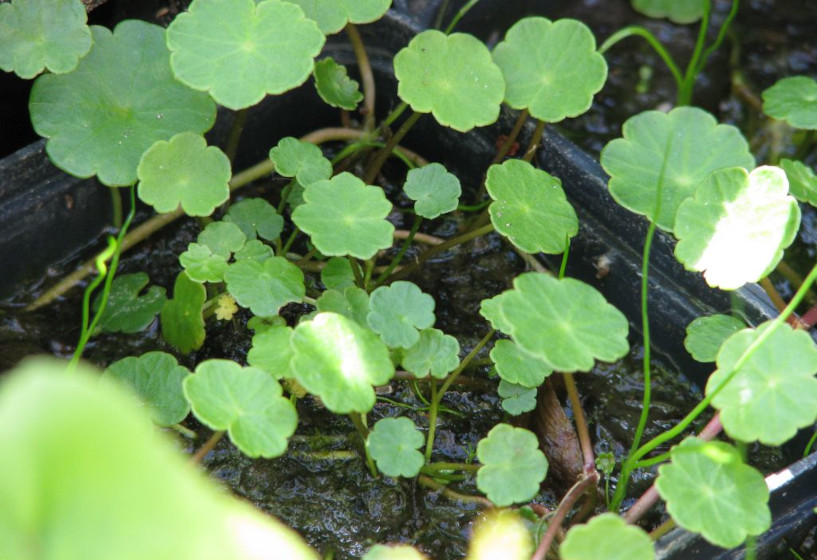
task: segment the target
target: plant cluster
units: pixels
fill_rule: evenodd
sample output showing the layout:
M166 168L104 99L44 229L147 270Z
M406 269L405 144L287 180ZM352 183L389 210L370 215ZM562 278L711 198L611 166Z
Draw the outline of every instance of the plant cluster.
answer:
M299 424L295 401L311 394L333 413L347 415L358 429L371 475L427 479L438 486L467 475L498 509L534 500L550 467L533 432L502 422L479 441L473 464L435 463L435 430L443 396L479 353L488 347L504 409L513 416L533 409L538 388L553 374L562 375L574 408L585 462L583 475L532 533L504 509L474 537L472 558L486 557L502 541L506 558L544 558L570 511L583 499L592 506L602 468L607 478L616 468L608 456L595 461L573 377L628 353L628 320L591 285L563 276L571 242L581 225L557 178L531 164L543 127L586 112L607 78L607 65L588 27L577 21L528 17L517 22L493 50L471 35L433 29L421 32L393 57L400 104L380 122L375 121L373 80L356 25L374 22L388 11L390 0L318 2L300 0L196 0L165 29L140 21L125 21L112 30L87 25L80 0L17 0L0 6L0 68L35 80L30 102L31 119L56 167L130 193L130 211L108 249L95 259L99 272L86 290L82 337L68 369L74 371L89 338L99 331L138 333L159 317L163 338L181 356L202 347L210 321L232 321L239 308L249 310L252 341L246 364L211 358L188 370L168 351L125 357L109 365L102 377L134 390L158 426L175 426L191 413L216 433L202 453L224 434L248 457L280 457ZM817 204L817 177L799 160L758 167L741 132L689 104L694 81L737 10L737 0L714 45L704 45L711 3L635 0L634 6L654 16L701 22L702 36L685 76L660 48L679 84L679 106L667 113L648 111L631 117L600 155L614 200L650 221L643 260L644 408L629 454L621 460L608 512L570 527L558 549L563 560L655 557L649 534L632 523L661 496L674 523L724 547L737 547L769 528L768 490L761 474L744 461L747 443L780 445L817 420L817 346L792 313L817 276L817 266L777 318L751 327L732 315L703 316L688 327L687 347L696 360L716 363L701 402L681 423L646 443L641 441L650 408L648 281L650 244L657 229L675 236L677 260L718 289L735 290L772 272L800 226L800 202ZM233 504L208 517L200 512L218 499L182 479L183 468L150 441L129 411L117 422L96 422L93 409L119 401L107 384L90 390L84 377L61 379L34 371L56 367L30 364L4 388L0 444L16 462L24 449L6 431L16 412L31 420L35 393L48 383L84 399L89 410L71 408L76 432L135 434L129 455L116 457L101 447L108 485L134 465L171 463L170 473L144 472L145 480L165 482L140 500L189 501L160 520L168 530L199 546L175 557L237 557L236 537L224 535ZM435 327L435 300L407 278L425 262L443 251L494 231L522 255L563 254L561 271L521 273L509 290L481 302L480 313L490 324L479 343L465 353L456 339ZM346 112L362 108L362 126L281 139L257 166L234 174L231 165L246 108L303 84L311 75L323 101ZM441 164L426 162L399 144L422 114L430 114L440 125L464 132L496 122L503 103L520 113L518 123L486 172L474 207L463 206L461 182ZM137 198L160 214L155 227L181 215L204 218L198 238L178 257L181 269L169 296L143 273L115 276L119 255L137 239L129 230ZM764 112L803 129L817 129L816 81L792 76L764 92ZM400 415L369 423L376 387L395 379L399 368L402 378L420 382L429 404L426 426ZM23 559L26 541L47 531L43 518L26 517L21 479L3 476L0 536ZM397 157L409 168L402 191L417 218L402 242L388 218L395 205L376 180L388 157ZM425 221L470 214L461 233L447 240L434 240L408 265L403 258ZM363 92L341 64L319 56L327 36L345 29L358 59ZM659 465L655 487L624 515L618 516L634 469ZM214 124L217 106L236 111L237 132L223 152L202 136ZM230 201L232 191L271 173L289 179L284 188L268 197ZM523 158L505 157L529 117L538 124ZM419 558L411 548L375 546L365 558ZM55 440L44 439L25 455L32 462L48 461ZM289 303L307 303L311 311L289 323L279 313ZM49 485L74 485L70 499L86 503L76 483L45 470ZM50 388L35 408L69 411ZM690 423L715 409L705 433L688 436ZM346 141L330 161L318 143ZM315 555L296 541L287 540L295 558ZM649 34L631 29L610 37L601 52L626 36ZM42 509L55 512L64 502L42 498ZM722 429L734 443L710 441ZM65 533L55 546L67 546L73 535ZM676 443L669 452L655 453L668 441Z

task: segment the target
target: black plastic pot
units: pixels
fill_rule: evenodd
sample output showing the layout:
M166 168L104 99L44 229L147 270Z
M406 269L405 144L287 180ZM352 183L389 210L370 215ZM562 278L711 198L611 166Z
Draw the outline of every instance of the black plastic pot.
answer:
M48 163L41 141L0 162L0 271L0 296L10 295L22 279L40 276L54 263L69 260L98 238L109 216L108 192L93 180L81 180L66 176ZM638 327L640 319L641 250L647 223L615 204L607 192L605 176L598 163L556 133L547 132L538 159L539 165L561 179L567 195L579 213L581 228L572 245L568 273L595 286ZM734 303L727 294L709 289L698 275L688 274L672 256L672 241L660 234L653 248L650 301L654 345L683 372L701 385L712 368L692 361L682 346L685 325L700 315L729 310ZM251 109L234 169L240 169L263 158L283 135L297 135L337 122L337 112L321 103L310 84L286 95L270 99ZM448 167L466 184L476 185L495 149L495 138L510 129L514 116L506 110L497 124L466 136L437 126L429 116L421 119L404 142L424 154L446 154ZM817 517L811 509L817 501L817 454L770 478L774 524L771 530L760 539L760 558L769 558L783 537L794 538L814 524ZM384 113L396 104L396 86L391 73L391 55L407 43L418 29L417 20L427 23L433 2L424 2L426 11L410 10L410 14L392 11L381 24L361 27L378 81L378 111ZM695 537L677 530L660 541L661 558L666 560L686 558L727 559L739 554L710 547ZM757 288L752 285L735 293L748 319L758 323L775 313ZM331 39L326 51L341 63L354 66L353 51L341 39ZM601 257L608 262L606 275L597 274ZM220 143L222 126L209 136L212 143Z

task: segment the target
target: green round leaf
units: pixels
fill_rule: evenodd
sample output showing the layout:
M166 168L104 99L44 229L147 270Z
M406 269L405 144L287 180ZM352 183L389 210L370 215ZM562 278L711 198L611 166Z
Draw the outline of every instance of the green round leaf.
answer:
M817 176L810 167L797 160L781 159L780 164L786 174L789 184L790 194L802 202L810 203L813 206L817 206Z
M188 376L183 383L184 393L198 419L212 429L228 431L231 441L248 457L278 457L286 451L288 440L297 427L297 415L294 405L282 395L282 390L277 381L266 372L250 367L243 368L237 363L227 360L207 360L196 367L195 375Z
M655 556L652 540L644 530L636 526L628 524L624 519L614 513L605 513L591 519L587 524L573 526L568 532L559 550L562 560L653 560Z
M208 224L197 237L197 242L207 247L215 254L223 257L228 258L243 247L247 239L252 237L245 236L241 228L235 224L225 221L219 221Z
M290 3L277 0L264 0L256 3L252 0L193 0L187 11L176 17L167 30L167 44L172 53L170 63L178 79L194 89L207 92L220 104L234 110L245 108L258 103L267 94L279 94L301 85L312 72L314 59L324 45L325 38L314 22L304 17L302 10Z
M184 353L188 353L201 347L205 339L204 319L202 313L202 308L206 300L206 290L201 284L191 280L185 272L181 272L175 280L173 298L165 303L161 311L160 318L162 335L166 342Z
M56 165L67 172L80 177L89 177L96 174L101 182L110 186L135 184L137 178L136 169L142 154L158 140L166 140L183 131L203 133L211 127L215 118L215 104L205 95L188 89L173 78L169 64L169 55L164 42L164 29L138 20L128 20L118 24L113 33L102 27L92 27L94 47L73 72L61 75L47 74L39 77L33 86L29 107L34 128L37 133L49 139L45 148Z
M355 285L355 279L351 264L347 258L333 257L327 261L325 266L321 270L321 281L327 289L341 290Z
M671 463L659 466L659 475L655 484L658 491L667 504L667 509L677 524L685 529L701 534L709 542L725 548L733 548L744 542L747 536L758 535L769 529L771 518L768 506L769 492L763 477L758 471L743 463L737 450L724 442L706 441L690 437L671 450Z
M414 37L406 48L402 49L394 58L394 69L398 82L398 96L416 112L425 113L431 112L439 123L465 133L477 126L483 126L495 122L504 96L505 84L501 70L491 61L491 55L484 43L470 35L459 33L448 35L436 30L426 30Z
M136 170L139 179L138 194L141 200L155 208L158 213L175 211L180 205L186 214L192 216L208 216L219 206L228 200L230 191L228 183L231 176L230 162L226 155L219 149L213 146L208 147L203 136L190 132L183 132L166 141L161 140L154 143L143 155Z
M142 355L138 357L130 356L115 362L106 369L103 377L112 378L127 385L149 409L153 421L160 426L170 426L180 422L191 412L182 390L183 380L191 373L188 369L179 365L176 359L170 354L154 351Z
M355 23L370 23L380 18L388 9L391 4L391 0L285 0L298 5L303 9L307 17L316 21L322 32L328 35L340 31L348 22Z
M607 74L607 65L603 56L596 51L595 37L585 24L573 19L562 19L554 22L542 17L527 17L516 22L508 31L504 41L498 44L493 52L493 60L501 68L506 84L505 100L513 109L527 109L534 118L548 122L558 122L567 117L575 117L584 113L591 107L593 95L603 88Z
M15 0L10 3L0 4L0 69L7 72L14 72L23 79L32 79L46 68L54 74L67 73L76 68L80 59L88 53L92 45L91 31L86 24L87 19L85 7L79 0Z
M433 219L444 213L456 210L461 192L461 186L458 178L446 170L441 164L431 163L420 168L416 168L409 171L403 189L407 196L415 202L414 208L417 214L429 219Z
M511 341L503 339L497 341L490 353L490 357L494 362L498 374L506 382L530 388L535 388L541 385L544 381L553 371L547 362L521 349Z
M740 318L728 315L717 314L709 316L698 317L689 324L686 329L686 337L684 341L684 346L694 359L700 362L714 362L723 342L736 332L747 327Z
M354 286L350 286L341 290L331 289L324 292L318 299L316 303L317 310L320 312L334 312L353 320L364 328L368 327L367 317L370 311L369 302L369 296L366 291Z
M114 277L105 309L99 321L98 326L102 331L109 332L135 333L144 330L161 310L167 300L164 287L152 286L142 296L140 293L149 281L148 275L141 272ZM97 311L101 303L101 293L94 301L93 310Z
M817 417L817 347L807 332L794 330L784 323L762 343L743 364L725 386L712 400L712 406L720 411L720 418L726 432L734 439L746 442L759 441L766 445L780 445L793 437L798 429L813 424ZM724 382L733 371L740 357L770 324L768 321L755 330L742 330L725 341L717 357L718 368L709 378L706 388L707 396Z
M791 76L780 80L762 93L763 103L763 111L771 117L785 121L794 127L804 129L817 129L817 80L806 76Z
M309 185L317 181L328 179L332 176L333 170L332 164L323 154L320 148L314 144L291 137L285 137L274 147L269 151L269 157L275 164L275 169L278 174L287 177L295 177L303 185Z
M350 111L354 110L362 99L364 95L360 92L358 82L349 78L346 67L335 62L330 56L315 63L314 74L316 90L325 103L331 106L340 108Z
M274 240L282 233L284 221L273 206L265 200L260 198L248 198L232 204L224 220L238 226L248 240L256 239L256 235L262 239L270 241Z
M477 448L477 456L482 465L477 474L477 486L495 505L502 507L531 500L539 492L539 486L547 474L548 462L544 454L539 450L537 437L531 432L522 428L516 428L506 424L498 424L489 432L488 436L479 442Z
M380 250L392 246L394 226L385 219L392 207L381 188L367 185L350 173L344 172L328 180L322 180L308 185L304 192L304 203L292 212L292 219L299 228L310 235L313 243L322 254L329 256L342 256L349 255L362 259L370 259Z
M564 194L560 180L522 160L510 159L500 165L496 164L489 168L486 180L486 188L494 202L488 207L491 220L496 230L525 252L532 253L542 252L556 254L564 252L567 239L576 235L579 227L576 213Z
M395 477L401 476L409 478L418 475L425 461L423 454L417 449L424 444L423 434L418 430L413 421L405 417L397 418L383 418L376 423L367 438L366 445L379 470L388 476Z
M248 364L271 374L277 379L284 377L291 378L290 364L293 354L290 343L293 329L287 326L274 326L254 334L252 341L252 346L247 355Z
M387 348L376 334L361 327L353 321L335 313L319 313L312 320L300 323L295 329L291 341L294 356L291 362L291 368L297 380L307 391L320 397L327 408L333 412L341 414L352 412L367 413L375 404L375 394L372 386L387 383L394 374L394 367Z
M270 246L265 244L257 239L254 239L247 242L242 249L235 253L234 257L236 262L244 260L253 260L259 262L266 261L274 256L273 250Z
M498 388L498 393L502 400L502 408L511 415L517 416L533 410L536 406L537 389L511 383L504 380L500 381Z
M433 328L427 328L420 332L419 340L403 353L402 364L407 370L417 377L426 377L430 374L434 378L443 379L460 364L459 355L460 347L458 341L453 337Z
M623 314L607 302L601 294L591 286L570 278L557 279L540 273L523 273L513 280L514 288L495 297L492 304L482 303L481 313L495 325L501 325L503 329L521 349L546 362L554 369L562 372L588 371L592 368L596 359L613 363L628 352L629 346L627 341L628 323Z
M632 0L632 5L634 9L644 14L654 18L667 18L676 23L683 24L691 23L699 20L703 15L705 7L705 0Z
M409 545L383 545L377 544L370 548L361 560L427 560L425 556Z
M762 166L748 174L744 168L728 168L714 171L701 182L693 198L686 199L679 207L675 223L675 234L679 240L674 252L688 270L702 271L708 285L726 290L736 289L748 282L755 282L766 276L782 258L784 249L793 242L800 224L800 211L796 200L788 194L788 183L784 172L776 167Z
M179 256L179 261L190 279L198 283L211 282L219 282L223 281L223 276L228 267L228 257L219 254L215 254L208 246L197 243L190 243L187 250Z
M398 281L388 286L382 286L373 291L370 296L368 322L369 326L378 333L386 344L391 347L397 347L408 348L416 344L420 338L418 330L429 328L434 324L435 319L434 312L435 302L431 296L422 292L419 287L410 282Z
M627 120L623 126L623 138L616 139L607 144L601 154L601 164L610 177L609 190L615 200L629 210L646 216L664 230L673 231L677 210L681 203L692 196L703 178L714 170L729 167L754 168L754 159L750 152L746 141L735 126L718 124L709 113L695 107L678 107L667 114L656 111L646 111ZM659 184L661 191L660 209L656 213Z
M299 268L282 257L273 257L261 262L250 260L243 260L230 265L224 275L228 291L241 306L249 308L254 314L261 316L275 316L281 307L289 302L301 302L305 294L304 276Z

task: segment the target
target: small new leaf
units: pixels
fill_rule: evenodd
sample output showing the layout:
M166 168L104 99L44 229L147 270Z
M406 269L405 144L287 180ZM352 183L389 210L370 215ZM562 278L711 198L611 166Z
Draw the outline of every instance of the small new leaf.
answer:
M283 219L269 202L260 198L247 198L231 205L227 214L224 218L224 222L231 222L238 226L248 240L256 239L256 236L269 241L275 240L281 233L284 223Z
M785 121L794 127L804 129L817 129L817 80L806 76L791 76L780 80L762 93L764 112L771 117Z
M811 168L800 161L796 160L782 159L780 165L786 173L788 179L790 192L798 200L812 205L817 207L817 177Z
M511 383L504 380L500 381L498 388L498 393L502 400L502 408L511 415L516 416L532 411L536 406L537 389Z
M189 402L196 417L203 423L215 430L227 430L232 442L248 457L274 458L282 455L286 450L288 439L294 432L297 426L297 415L294 405L282 395L282 389L278 382L267 373L251 367L242 368L239 364L226 360L208 360L197 365L195 374L187 377L183 382L184 393Z
M431 163L420 168L416 168L409 171L403 189L407 196L415 202L414 209L417 214L429 219L433 219L443 214L456 210L461 192L461 186L458 178L446 170L441 164Z
M458 341L453 337L433 328L429 328L420 332L419 340L413 345L403 352L402 364L407 370L417 377L426 377L430 374L434 378L443 379L460 364L459 355L460 347Z
M546 361L521 349L510 340L502 339L497 341L490 353L490 357L494 362L497 372L502 380L512 384L517 384L529 388L535 388L541 385L553 370Z
M420 338L419 330L431 327L435 320L434 311L435 303L432 297L422 292L419 287L410 282L398 281L388 286L382 286L373 291L370 296L369 306L368 325L377 332L388 346L408 348L416 344Z
M363 94L359 91L359 84L348 76L346 67L337 63L330 56L315 63L314 74L316 90L320 96L328 105L352 112L363 98Z
M153 421L159 426L169 426L179 423L188 415L190 408L182 390L183 380L191 373L188 369L180 365L172 355L154 350L138 357L130 356L112 363L104 373L102 378L112 378L127 385L149 409Z
M539 486L547 474L548 462L544 454L539 450L537 437L531 432L522 428L516 428L506 424L498 424L477 445L477 456L482 465L477 474L477 486L495 505L502 507L531 500L539 492Z
M353 320L364 328L368 327L367 318L370 310L369 303L369 296L366 291L355 286L350 286L341 290L331 289L324 292L318 299L316 303L317 310L320 312L335 312Z
M757 470L743 463L737 450L725 442L705 441L691 436L671 450L671 463L660 466L655 486L667 505L667 509L675 522L685 529L701 534L707 541L725 548L733 548L744 542L747 536L758 535L769 529L771 517L768 505L769 492L763 477Z
M109 332L135 333L144 330L161 310L167 300L164 287L152 286L143 294L139 294L149 282L148 275L142 272L118 276L114 279L106 306L98 325L102 331ZM98 311L101 301L101 293L95 300L93 306L94 311Z
M302 141L292 137L285 137L274 147L269 152L270 159L274 162L276 172L283 176L296 178L300 184L305 186L318 181L328 179L332 176L333 169L330 161L324 157L320 148L314 144Z
M684 346L694 359L700 362L714 362L723 342L736 332L747 327L746 324L738 317L727 315L717 314L714 315L696 318L686 327L686 337L684 341Z
M366 445L379 470L388 476L396 477L400 476L410 478L417 475L424 463L424 455L417 449L424 444L423 434L418 430L413 421L405 417L397 418L383 418L377 422L367 438Z
M241 260L230 265L224 275L228 291L241 306L248 308L255 314L261 316L270 316L277 315L279 308L288 303L302 301L305 294L304 276L299 268L282 257L272 257L261 262L254 260Z
M206 291L203 285L190 279L185 272L181 272L178 276L174 285L173 299L167 301L161 310L160 319L162 335L167 343L184 353L188 353L201 347L205 338L204 320L202 313L202 307L206 300Z
M486 188L494 202L488 207L491 220L496 230L525 252L532 253L542 252L556 254L564 252L566 240L576 235L579 227L578 219L561 186L560 180L522 160L510 159L500 165L496 164L489 168L486 180Z
M505 83L501 70L493 63L490 53L484 43L470 35L459 33L448 35L436 30L427 30L418 34L394 57L394 69L398 82L398 96L409 104L414 111L421 113L431 112L438 122L461 132L466 132L477 126L483 126L494 122L498 118L500 105L504 97Z
M9 3L0 4L0 69L7 72L15 72L20 78L30 79L42 72L44 68L55 74L67 73L76 68L80 59L88 53L92 45L91 31L86 24L87 19L85 7L79 0L15 0Z

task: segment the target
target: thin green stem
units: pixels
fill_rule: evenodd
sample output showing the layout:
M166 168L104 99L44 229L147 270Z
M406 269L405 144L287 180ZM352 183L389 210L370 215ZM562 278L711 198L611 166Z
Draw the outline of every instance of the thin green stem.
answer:
M377 470L374 462L368 450L366 443L369 432L366 422L365 416L362 415L356 412L349 413L349 415L361 437L366 462L370 472L373 477L377 477Z
M542 538L531 560L544 560L552 544L566 517L578 499L589 490L593 488L598 482L598 473L594 470L591 475L583 478L574 484L562 500L552 516L548 525L548 529Z
M292 232L283 246L279 252L279 256L286 256L298 235L300 231L300 229L296 227Z
M450 34L462 17L475 5L480 1L478 0L470 0L466 5L462 7L454 17L447 27L444 32L446 35Z
M214 449L218 442L222 439L226 432L222 430L214 432L211 436L190 458L190 462L196 464L200 462L207 454Z
M394 273L391 278L393 282L410 274L432 257L453 247L471 240L482 235L489 233L494 230L493 224L488 224L473 231L467 232L459 236L450 239L445 242L430 248L420 254L412 264Z
M491 329L475 346L462 361L459 365L446 379L441 387L437 390L436 385L436 381L431 381L432 396L429 413L429 428L425 453L426 463L430 462L435 437L437 413L442 397L448 389L467 366L476 356L483 347L488 343L495 333L496 329Z
M365 284L364 280L359 264L355 258L349 255L347 258L350 264L353 274L355 278L355 282L358 287L365 290Z
M108 188L109 192L111 196L112 222L113 227L118 229L121 228L123 220L123 213L121 191L119 188Z
M804 449L803 456L804 458L808 456L811 452L811 450L814 444L817 439L817 431L815 431L815 432L812 436L807 444Z
M732 0L730 12L722 24L715 42L707 48L701 57L695 72L696 76L698 75L705 66L709 57L719 48L726 36L730 26L737 14L739 6L739 0Z
M384 272L375 280L374 285L375 288L383 284L394 270L398 266L412 242L423 220L422 216L417 215L415 219L413 226L408 236L405 240L399 252L392 260Z
M522 159L530 164L541 142L541 139L547 122L540 120L538 120L531 138L531 141Z
M407 102L402 102L394 108L386 118L381 122L381 127L385 128L389 127L392 123L402 115L409 106Z
M378 151L373 160L369 165L364 178L365 184L373 184L374 181L383 165L391 154L393 150L400 142L422 115L423 113L413 112L406 120L394 135L390 137L385 147Z
M559 270L558 277L560 279L564 278L565 273L570 251L570 238L567 234L565 237L565 249L563 253L562 259Z
M635 468L647 468L652 466L658 464L668 461L671 453L667 452L644 460L639 461L635 464Z
M698 35L691 60L688 64L683 80L678 92L677 105L682 106L690 104L695 80L698 74L699 68L698 66L702 56L707 32L709 24L709 20L711 9L711 1L705 0L704 5L704 10L699 29Z
M491 165L500 163L509 152L516 141L529 115L528 110L525 109L520 112L516 121L511 131L495 155L491 163Z
M599 53L603 54L613 46L619 42L631 36L639 36L646 40L648 44L652 47L666 65L673 77L679 90L682 86L683 78L679 68L667 50L651 32L642 26L628 26L618 31L612 35L603 43L599 49Z
M225 150L225 153L232 164L238 151L241 136L247 120L248 110L245 108L236 112L228 140Z

